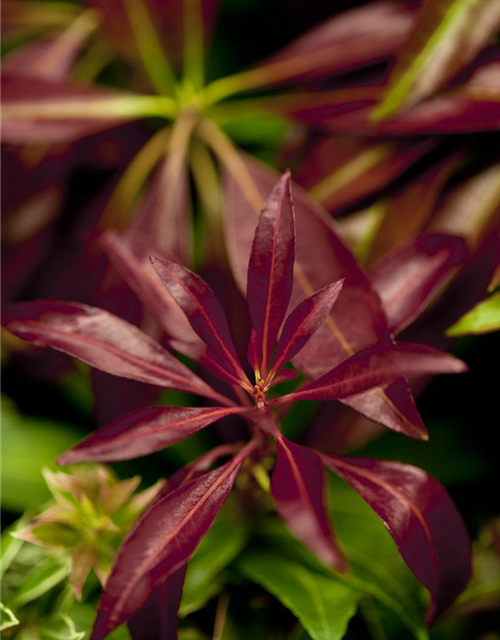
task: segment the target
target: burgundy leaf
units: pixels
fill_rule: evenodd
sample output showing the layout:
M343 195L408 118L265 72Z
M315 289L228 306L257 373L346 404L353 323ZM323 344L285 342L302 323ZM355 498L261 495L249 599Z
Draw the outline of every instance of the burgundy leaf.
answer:
M389 322L394 333L398 333L408 326L419 315L451 273L465 262L467 253L464 241L461 238L438 234L425 234L411 240L376 263L369 272L372 282L382 301Z
M156 251L144 237L143 241L138 233L122 235L109 231L99 237L99 244L105 251L112 263L168 336L176 341L200 344L200 340L191 327L180 307L161 283L151 265L149 257Z
M328 210L333 212L355 203L365 197L385 187L396 179L425 154L429 152L436 144L433 140L406 141L402 143L389 141L379 141L375 142L339 136L323 136L309 147L295 179L314 196Z
M286 172L272 190L259 217L252 246L248 267L247 298L249 313L262 351L263 369L266 370L281 326L287 312L293 284L293 272L295 256L295 224L291 192L290 172Z
M339 295L345 281L341 280L335 283L328 285L310 297L301 302L286 319L277 347L272 369L272 373L276 372L296 355L324 322L329 315L333 306Z
M389 79L389 84L385 97L374 113L377 119L382 119L415 103L430 95L471 61L476 54L484 47L500 28L500 6L496 0L477 0L473 2L460 2L460 0L425 0L408 42L398 59Z
M245 383L247 379L236 353L225 314L218 300L210 288L200 277L179 264L157 258L151 258L152 264L170 294L184 312L195 331L208 346L207 355L218 362L221 367L231 376L235 384Z
M67 142L114 126L120 122L136 118L137 116L120 115L116 110L117 101L123 104L128 98L128 94L108 90L77 86L69 84L6 71L1 78L3 117L2 140L13 144L59 142ZM67 114L71 111L71 116L64 117L63 112ZM95 106L100 105L97 112Z
M143 607L128 620L128 627L133 640L177 640L178 622L178 612L181 601L187 565L184 565L174 573L155 589Z
M145 455L169 446L193 434L216 421L230 415L247 411L243 408L204 407L151 407L130 413L93 433L58 459L58 464L71 464L87 461L106 461L110 462L130 459Z
M280 400L329 400L342 398L360 393L396 380L402 376L414 377L430 375L441 373L460 373L467 370L466 364L453 356L422 345L407 343L399 343L372 347L358 353L344 361L318 379L310 383L303 388L286 396Z
M385 524L396 543L404 560L416 576L430 592L432 600L428 613L428 621L448 607L465 587L470 577L471 545L465 526L455 506L443 487L434 479L418 468L397 462L320 454L324 464L351 485L375 511Z
M296 365L312 378L323 374L336 364L360 350L377 343L390 341L390 332L378 296L350 250L341 239L335 221L299 187L294 185L294 202L297 231L295 281L292 293L292 305L297 305L316 291L337 280L345 278L343 289L328 318L294 359ZM233 165L225 167L225 187L227 207L226 226L227 242L231 265L237 282L243 291L245 286L246 267L257 222L257 214L262 201L269 194L276 179L276 173L246 156L241 156L244 172ZM382 391L370 400L370 414L389 428L410 433L421 432L424 428L408 391L400 388L397 404ZM349 398L349 404L355 403L359 398ZM359 409L364 412L366 403Z
M326 21L291 43L281 51L261 65L253 72L256 78L260 78L260 86L277 82L316 79L365 65L374 63L394 55L404 43L413 25L416 3L410 2L380 1L342 13Z
M236 475L250 449L248 444L234 459L214 470L194 479L165 496L142 514L124 541L116 557L99 605L98 613L91 640L102 640L106 635L126 621L143 606L156 587L186 563L215 519L219 510L231 491Z
M326 564L344 572L348 567L341 551L333 539L325 507L324 473L320 457L312 450L295 444L280 435L276 438L277 450L277 459L271 482L271 491L278 512L292 532Z
M41 346L49 346L77 358L101 370L111 374L166 388L171 388L216 399L221 397L155 341L133 325L101 309L73 302L38 301L31 303L21 303L12 305L5 310L4 324L8 330L23 339Z

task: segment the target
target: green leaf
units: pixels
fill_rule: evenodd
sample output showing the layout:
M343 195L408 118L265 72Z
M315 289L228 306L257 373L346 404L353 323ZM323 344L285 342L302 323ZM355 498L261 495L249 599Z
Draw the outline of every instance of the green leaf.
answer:
M408 43L399 58L390 78L387 93L373 113L373 121L382 120L430 95L468 63L486 45L496 32L500 18L500 6L497 0L426 0L423 4L419 17Z
M275 596L294 613L314 640L339 640L344 637L349 621L356 611L359 596L359 592L342 583L336 577L317 572L302 564L275 551L253 550L241 556L237 563L238 570L248 578L258 583Z
M500 291L479 303L463 316L451 327L447 331L447 335L455 337L470 334L481 334L495 331L500 329Z
M26 576L15 595L13 601L17 606L21 606L38 598L53 588L66 578L69 572L70 564L68 558L61 558L52 556L48 556L30 571Z
M0 603L0 631L6 630L19 624L19 620L16 617L13 612L2 603Z
M4 531L1 536L0 549L0 555L1 559L0 568L0 577L3 576L14 560L21 547L25 543L21 540L13 537L11 534L26 527L30 520L31 519L24 515Z
M77 631L75 628L74 622L66 615L58 613L46 618L40 626L39 631L41 640L81 640L86 633Z
M229 503L223 509L216 521L202 541L191 561L189 562L180 609L180 614L184 616L194 611L201 609L208 600L219 592L222 586L222 581L219 575L228 564L241 553L247 542L248 532L244 523L231 514L231 503Z
M83 631L83 638L87 640L90 636L93 625L95 621L97 608L97 601L92 605L87 602L80 602L76 601L73 605L68 613L76 628ZM123 625L108 635L106 640L131 640L130 634L126 625Z
M22 512L31 508L38 509L51 496L40 470L44 466L55 467L55 459L78 441L83 434L69 426L42 419L22 416L9 399L4 397L2 401L2 465L1 476L3 507L9 511Z

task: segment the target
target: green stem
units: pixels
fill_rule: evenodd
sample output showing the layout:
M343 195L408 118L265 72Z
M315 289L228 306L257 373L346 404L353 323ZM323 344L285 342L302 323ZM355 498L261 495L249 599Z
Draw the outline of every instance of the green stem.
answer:
M137 48L141 57L144 67L151 80L153 86L160 95L174 95L175 84L175 77L172 69L166 57L164 52L156 30L152 22L147 8L143 0L125 0L125 4L130 24L136 43Z
M200 0L184 0L184 40L183 44L184 54L184 80L188 82L194 90L198 91L202 89L204 84L204 73L203 20L201 4Z

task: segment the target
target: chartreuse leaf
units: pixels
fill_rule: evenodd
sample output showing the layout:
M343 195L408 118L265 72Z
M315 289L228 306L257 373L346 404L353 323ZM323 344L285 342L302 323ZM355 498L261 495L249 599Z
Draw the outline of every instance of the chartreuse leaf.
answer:
M0 555L1 559L0 568L0 576L3 576L16 557L21 547L25 543L21 540L13 537L11 533L22 529L29 523L29 517L23 516L9 527L2 533L0 545Z
M317 572L297 561L276 551L258 549L244 554L237 564L238 569L248 578L258 583L274 595L288 608L294 613L314 640L339 640L344 637L350 619L355 613L360 593L332 576Z
M51 496L41 473L41 467L53 467L56 458L76 442L81 434L67 425L37 418L22 416L8 398L2 398L2 468L1 475L3 508L19 513L30 508L38 508Z
M52 556L48 556L38 564L28 573L17 591L13 600L17 607L37 599L57 585L68 576L70 566L69 559Z
M68 612L69 615L77 630L83 630L85 640L88 640L96 617L96 603L90 604L87 602L80 602L76 601ZM127 625L123 625L108 635L107 640L130 640L131 637Z
M479 303L463 316L451 327L447 331L447 335L454 336L460 336L470 334L481 334L495 331L500 329L500 291Z
M245 546L248 538L248 532L244 522L234 516L234 506L230 501L223 509L212 527L203 539L188 566L180 609L180 614L184 616L203 607L208 600L220 590L222 582L218 575L232 560L238 556ZM222 545L221 540L225 541Z
M19 624L19 620L16 617L13 612L2 603L0 603L0 631L6 630Z
M45 619L39 627L40 640L81 640L85 637L85 632L76 630L74 622L66 615L58 613Z

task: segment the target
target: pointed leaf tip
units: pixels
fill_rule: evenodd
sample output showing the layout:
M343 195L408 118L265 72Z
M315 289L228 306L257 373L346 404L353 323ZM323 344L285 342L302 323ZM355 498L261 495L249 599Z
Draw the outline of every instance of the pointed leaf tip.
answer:
M263 369L267 368L281 326L286 314L291 296L293 281L293 268L295 260L295 218L291 194L291 176L288 170L281 177L275 185L260 214L254 237L248 266L247 285L247 298L249 311L262 351Z

